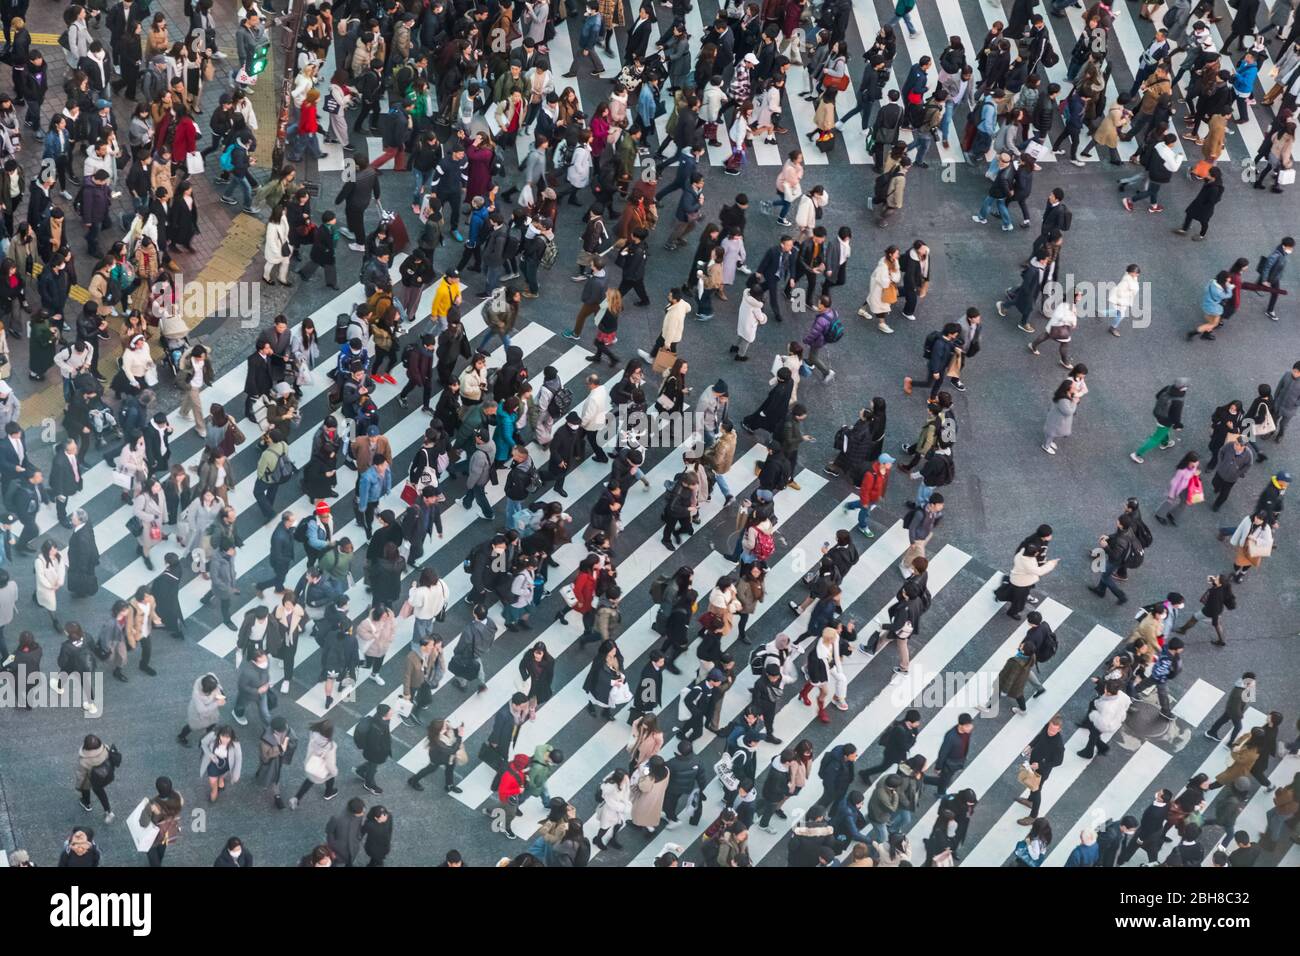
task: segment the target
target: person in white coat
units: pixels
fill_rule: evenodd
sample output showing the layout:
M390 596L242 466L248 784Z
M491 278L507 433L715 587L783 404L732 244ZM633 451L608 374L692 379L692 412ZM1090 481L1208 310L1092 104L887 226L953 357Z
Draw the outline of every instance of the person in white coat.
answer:
M311 725L306 756L303 765L305 779L289 802L290 809L296 810L301 800L315 784L324 784L326 800L332 798L337 792L336 780L338 772L337 761L337 743L333 741L334 729L331 720L325 719Z
M1085 747L1077 755L1090 760L1096 753L1104 756L1110 748L1101 738L1115 732L1123 725L1132 702L1131 698L1121 689L1122 683L1118 680L1107 680L1102 695L1094 700L1087 716L1088 722L1088 739Z
M858 309L858 314L864 318L876 319L878 331L887 334L892 334L894 330L887 324L887 318L893 304L897 301L898 289L902 281L898 247L890 245L872 271L867 301Z
M593 374L587 377L588 394L583 405L580 424L585 434L585 439L595 459L601 463L608 462L608 457L601 446L599 438L605 434L610 409L608 389L600 381L597 375Z
M761 288L761 278L747 284L743 294L737 321L737 343L731 346L730 350L733 354L735 361L748 361L748 349L755 339L759 327L768 321L763 309L763 292Z
M215 674L209 672L198 677L193 683L186 721L177 735L177 741L183 746L190 746L189 740L190 734L196 731L204 734L205 741L209 734L215 727L219 718L220 710L226 703L226 697L219 681Z
M65 552L59 549L53 541L47 540L42 545L34 562L35 578L34 603L45 610L50 614L52 625L56 632L62 630L57 616L57 593L65 585L67 576L67 561Z
M207 782L209 803L214 803L226 785L238 783L242 769L242 748L232 727L223 725L208 732L201 741L200 777Z
M601 801L596 813L598 832L592 843L600 849L623 849L616 837L629 818L632 808L630 783L628 775L623 769L617 769L601 783L600 792Z
M1113 286L1108 295L1109 314L1110 322L1109 329L1111 336L1120 337L1119 326L1131 313L1140 291L1139 279L1141 271L1137 264L1127 265L1126 274Z
M822 185L816 185L809 191L798 196L792 204L793 223L797 229L796 242L802 242L811 237L817 222L817 213L826 206L830 197Z
M279 284L288 287L292 286L287 277L291 258L291 248L289 244L289 225L285 212L285 206L281 203L272 212L266 228L264 246L264 260L263 281L269 284L275 284L274 273L278 268L279 274Z
M592 166L592 155L590 145L591 132L583 130L577 144L574 148L572 158L566 171L566 180L569 188L566 194L570 205L579 206L580 202L577 197L578 192L588 187L590 183Z

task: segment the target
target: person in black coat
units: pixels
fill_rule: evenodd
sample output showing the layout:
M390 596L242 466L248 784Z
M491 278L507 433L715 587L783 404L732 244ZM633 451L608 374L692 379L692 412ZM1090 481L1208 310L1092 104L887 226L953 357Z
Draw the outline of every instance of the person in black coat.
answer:
M1021 819L1020 825L1028 827L1039 815L1043 789L1052 770L1063 762L1065 750L1064 737L1061 733L1063 719L1058 715L1051 718L1048 723L1036 736L1022 753L1031 769L1039 775L1040 781L1038 788L1032 791L1029 797L1015 797L1017 802L1029 808L1028 816Z
M921 725L921 713L915 709L909 709L901 720L895 721L882 735L879 741L883 749L883 754L879 762L859 771L859 777L867 787L871 785L873 775L882 771L891 769L906 759L917 738Z
M692 743L684 739L678 743L677 755L667 761L666 765L669 771L669 781L665 793L663 809L668 821L677 824L680 806L683 799L697 789L700 793L701 805L704 791L709 779L705 772L701 759L695 754ZM700 811L696 810L692 817L697 819Z
M184 615L179 600L179 591L182 580L182 573L180 556L174 553L168 553L165 557L165 567L162 573L154 579L150 586L150 590L155 600L155 610L172 636L178 639L184 639Z
M842 744L831 748L823 757L818 769L818 774L823 784L823 800L830 805L838 803L846 794L853 780L854 766L858 753L857 748L851 744Z
M191 244L200 231L197 199L192 195L192 186L184 182L178 189L168 208L166 219L166 240L168 249L173 250L179 247L188 252L195 252Z
M579 462L586 434L581 427L581 416L575 411L570 411L566 416L564 426L554 430L549 448L550 457L546 465L538 474L543 481L554 481L554 491L562 497L567 497L564 486L565 479Z
M1139 822L1137 818L1131 815L1126 815L1118 821L1111 820L1097 833L1097 843L1100 853L1098 865L1102 867L1116 867L1125 865L1139 849L1138 830Z
M656 649L651 651L636 683L627 721L630 726L641 715L656 713L663 705L663 674L665 667L665 655L661 650Z
M100 555L92 526L85 511L79 508L72 516L71 521L72 533L69 538L68 551L68 565L67 586L72 597L82 598L94 595L99 589L96 573L96 569L100 561Z
M1200 230L1193 240L1203 240L1207 234L1209 223L1214 214L1215 208L1222 198L1225 190L1222 179L1222 173L1216 166L1210 169L1210 178L1204 183L1196 196L1186 209L1182 226L1174 231L1180 235L1186 235L1194 221L1200 225Z
M255 352L247 360L244 388L246 404L246 417L251 422L255 420L253 405L255 398L271 393L275 382L271 357L273 350L270 340L260 339Z
M777 381L771 388L767 396L757 410L743 419L742 424L746 431L751 433L760 428L775 433L788 415L794 384L790 370L783 366L777 370Z
M83 472L77 442L69 438L61 450L53 456L49 490L54 495L59 523L66 528L73 528L67 512L68 499L83 489Z
M248 868L253 866L253 858L251 852L246 849L239 838L231 836L226 843L224 848L213 863L213 868Z
M375 805L370 809L362 829L365 850L368 857L367 867L380 867L384 865L384 861L391 851L393 823L390 813L381 805Z
M327 288L337 290L336 254L335 249L337 238L337 217L333 211L327 210L321 215L321 224L311 232L311 244L307 263L297 272L303 280L310 280L318 269L323 269Z
M827 855L836 855L848 840L837 840L823 804L818 804L810 808L802 823L795 826L788 846L787 865L794 868L810 868L820 866Z

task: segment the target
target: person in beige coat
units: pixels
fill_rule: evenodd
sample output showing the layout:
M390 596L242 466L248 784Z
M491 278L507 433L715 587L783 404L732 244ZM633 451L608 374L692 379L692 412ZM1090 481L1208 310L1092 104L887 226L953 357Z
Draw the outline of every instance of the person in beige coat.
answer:
M139 520L141 525L140 533L136 535L137 553L142 559L147 569L153 572L154 566L150 558L150 553L154 546L166 539L166 534L161 531L167 519L167 510L165 498L161 485L155 479L149 479L139 494L135 497L132 507L133 516Z
M868 298L858 310L858 314L864 318L875 319L879 331L886 334L892 334L893 330L887 323L887 317L898 297L898 289L901 285L902 279L898 247L890 245L871 273Z
M631 727L631 732L626 749L629 755L629 773L633 772L660 752L664 744L664 733L658 724L657 717L652 713L646 713L634 720Z
M1100 155L1104 155L1102 148L1109 152L1111 165L1121 165L1118 149L1121 134L1126 131L1131 121L1132 113L1126 104L1117 102L1109 107L1106 114L1093 133L1092 139L1082 151L1082 156L1087 157L1096 147Z
M657 755L651 758L631 776L631 809L630 826L652 831L658 827L663 813L663 808L670 772L663 758Z

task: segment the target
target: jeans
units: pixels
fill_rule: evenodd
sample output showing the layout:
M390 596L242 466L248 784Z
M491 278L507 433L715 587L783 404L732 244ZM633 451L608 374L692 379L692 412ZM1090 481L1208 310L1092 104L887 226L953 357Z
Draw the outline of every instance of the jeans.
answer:
M922 481L919 486L915 499L915 502L918 508L924 508L929 502L931 497L936 489L936 487L927 485Z
M1120 602L1127 601L1127 594L1113 581L1113 575L1120 570L1120 566L1108 558L1097 585L1099 589L1113 593Z
M508 349L511 344L511 338L509 334L492 330L488 330L479 345L477 351L487 354L491 354L491 350L487 346L495 339L500 339L503 348Z
M774 208L779 218L786 218L788 214L791 203L789 200L785 199L783 195L778 194L778 197L774 204Z
M1005 229L1012 226L1011 216L1005 199L987 196L980 208L979 217L986 220L991 212L995 209Z
M1153 180L1148 182L1147 187L1134 194L1131 199L1134 203L1141 198L1148 198L1151 206L1156 206L1158 203L1158 195L1162 184Z
M253 493L256 501L264 517L268 520L275 516L275 502L278 490L278 485L265 482L256 478Z
M252 189L244 176L232 176L231 180L222 193L223 198L233 198L233 193L238 189L242 197L242 205L245 210L251 210L252 204Z
M256 704L259 716L264 728L270 726L271 716L266 694L254 694L250 696L256 698ZM237 697L233 711L235 715L242 718L250 697L242 692Z
M515 525L516 516L522 513L526 513L528 509L526 501L522 500L517 501L507 496L506 498L505 517L505 525L507 529L512 529Z
M413 204L418 205L421 201L422 196L428 189L431 183L434 170L431 169L427 171L415 170L412 171L412 182L413 186L412 199Z
M932 136L927 133L917 133L914 137L912 143L906 148L909 152L915 148L916 154L914 162L918 165L922 164L926 156L931 145L934 141Z
M909 34L915 36L917 32L911 18L911 12L900 16L896 13L889 18L885 25L892 29L899 23L900 19L905 23Z
M861 530L866 530L868 526L868 522L870 514L877 506L876 504L867 505L863 505L858 497L855 496L844 503L843 507L845 511L858 510L857 527Z
M725 497L729 499L734 497L732 492L724 476L716 473L713 476L716 487L721 490Z

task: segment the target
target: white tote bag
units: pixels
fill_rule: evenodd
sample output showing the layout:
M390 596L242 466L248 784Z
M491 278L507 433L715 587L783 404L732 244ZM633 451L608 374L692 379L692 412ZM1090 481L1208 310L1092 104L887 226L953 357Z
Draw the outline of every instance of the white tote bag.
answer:
M608 703L610 707L620 707L630 702L633 696L632 692L625 681L620 680L612 683L608 697Z
M151 822L144 826L140 822L146 811L149 801L147 797L141 801L127 818L127 826L138 852L147 852L153 847L159 832L159 827Z
M203 173L205 168L205 164L203 156L197 151L186 154L186 164L187 172L192 175L198 175Z

